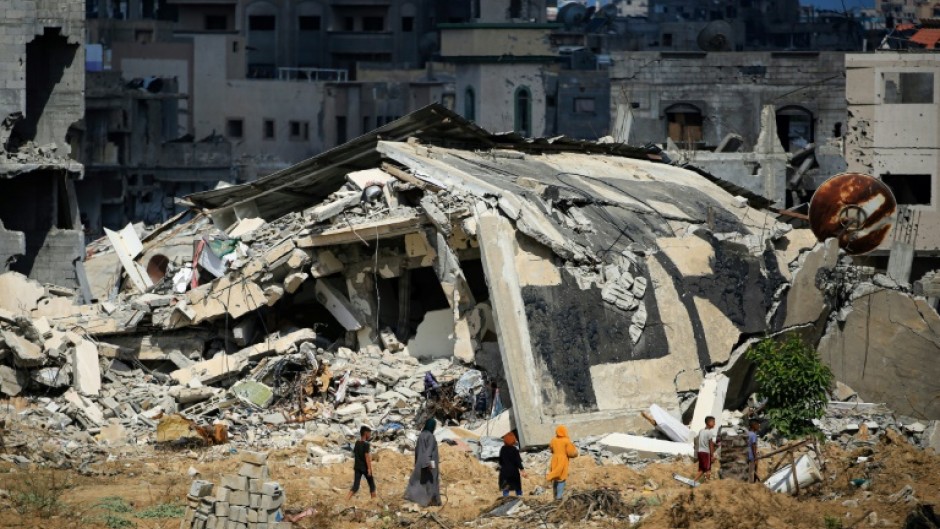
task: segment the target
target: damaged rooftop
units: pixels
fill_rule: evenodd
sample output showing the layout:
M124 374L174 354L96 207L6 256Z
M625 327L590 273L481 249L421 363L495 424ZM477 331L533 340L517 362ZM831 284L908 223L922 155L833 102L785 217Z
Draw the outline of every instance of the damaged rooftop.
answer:
M243 373L309 342L320 350L386 351L426 362L444 359L485 372L500 387L524 446L546 445L559 421L568 424L579 437L643 428L639 412L656 403L677 416L689 415L700 385L719 372L728 375L727 405L741 406L754 389L744 351L759 338L796 330L818 349L840 377L863 395L928 419L940 416L936 380L926 371L899 369L932 358L940 341L940 319L932 306L909 289L841 254L836 238L820 243L811 232L780 221L761 199L720 180L660 162L657 154L619 144L489 133L440 106L428 107L321 155L251 183L199 193L186 198L196 217L163 224L141 239L131 226L90 245L86 267L96 303L83 306L63 291L26 285L8 273L8 287L33 291L4 297L10 325L25 325L15 314L42 318L55 343L19 347L13 333L6 342L15 366L38 370L64 360L49 350L79 349L80 337L63 341L60 329L84 328L102 358L142 364L157 371L162 385L188 387L180 412L230 386ZM863 337L854 327L901 316L912 324L876 326ZM897 396L893 389L900 381L917 391ZM886 361L896 362L896 371L873 368ZM876 355L878 362L859 363L860 354ZM903 359L888 343L905 343ZM73 380L85 369L99 368L72 365ZM53 387L69 383L53 377Z

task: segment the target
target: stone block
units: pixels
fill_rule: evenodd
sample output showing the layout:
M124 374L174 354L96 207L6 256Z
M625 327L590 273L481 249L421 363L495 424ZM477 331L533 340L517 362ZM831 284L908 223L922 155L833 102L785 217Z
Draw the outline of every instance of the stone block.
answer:
M217 501L214 505L214 512L217 517L222 517L227 518L229 515L229 503L226 501Z
M248 491L252 494L260 494L262 487L262 480L258 479L249 479L249 487Z
M250 502L249 507L252 509L256 509L260 508L262 498L262 494L250 494Z

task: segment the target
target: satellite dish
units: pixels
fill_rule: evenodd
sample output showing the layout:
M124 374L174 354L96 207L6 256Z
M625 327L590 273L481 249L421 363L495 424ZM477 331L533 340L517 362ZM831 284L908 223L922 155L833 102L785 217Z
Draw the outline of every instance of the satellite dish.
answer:
M577 2L572 2L563 6L558 12L556 19L556 21L563 24L565 28L569 30L577 26L579 26L588 18L586 6Z
M828 179L814 193L809 206L809 220L811 229L820 242L832 237L837 237L841 248L851 255L860 255L876 250L886 238L894 224L894 215L897 208L897 203L889 187L879 180L869 175L857 173L843 173Z
M701 50L710 52L731 51L733 47L732 43L733 29L729 23L723 20L716 20L706 25L699 33L697 37L697 44Z

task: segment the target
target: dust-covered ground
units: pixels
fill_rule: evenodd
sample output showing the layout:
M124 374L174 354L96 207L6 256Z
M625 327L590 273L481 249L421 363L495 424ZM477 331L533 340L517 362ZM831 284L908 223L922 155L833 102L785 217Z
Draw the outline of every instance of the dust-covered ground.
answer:
M807 489L800 498L770 492L764 485L717 479L694 490L672 479L673 474L694 475L695 465L692 461L653 463L637 471L625 466L600 466L590 456L574 459L568 486L573 494L609 488L627 510L642 515L642 528L758 528L901 527L917 503L936 504L940 501L940 455L914 447L897 436L885 436L877 445L849 453L831 445L824 447L825 481ZM273 478L286 488L288 513L314 507L318 513L297 523L295 527L308 528L473 527L517 528L538 526L537 520L548 512L559 527L629 527L627 519L604 516L602 506L591 511L550 512L550 494L530 495L539 487L546 488L543 468L531 468L524 482L526 507L514 517L484 517L499 502L495 468L454 447L441 445L444 506L419 510L401 498L411 468L412 456L386 450L376 453L375 468L379 498L372 500L365 489L349 503L344 499L352 478L351 464L305 469L306 450L301 444L294 449L272 452L268 462ZM0 527L55 529L82 528L178 528L192 467L200 473L200 477L217 483L223 474L237 472L239 453L224 446L181 451L155 451L149 448L77 471L19 467L0 463ZM912 494L896 495L908 485ZM859 456L868 457L868 462L857 463ZM866 480L861 487L851 481Z

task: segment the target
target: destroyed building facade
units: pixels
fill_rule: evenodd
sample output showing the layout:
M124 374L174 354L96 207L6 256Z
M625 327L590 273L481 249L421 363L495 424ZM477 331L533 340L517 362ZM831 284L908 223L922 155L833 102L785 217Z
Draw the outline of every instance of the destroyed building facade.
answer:
M176 197L215 187L221 181L238 181L233 169L230 142L219 135L196 139L180 126L179 102L184 98L177 90L178 79L172 78L153 78L125 81L120 71L91 71L86 73L86 110L81 131L77 133L80 147L77 157L85 169L85 177L76 186L80 210L86 235L97 238L104 235L103 228L118 230L131 221L149 224L160 224L186 209L174 203Z
M234 1L217 3L179 1L160 4L159 9L142 9L139 1L128 2L128 12L115 12L110 2L96 2L89 19L88 43L106 62L103 68L123 72L125 80L153 77L176 78L180 95L180 125L196 139L219 135L230 141L237 174L235 181L244 181L279 170L337 145L429 103L445 103L453 96L447 73L423 69L433 42L428 33L432 17L448 20L460 16L460 3L430 8L419 3L374 6L365 12L340 3L335 6L300 1L254 2Z
M631 114L628 136L622 140L632 143L670 143L685 163L705 167L713 173L783 205L794 201L787 190L814 189L824 178L845 170L841 145L846 125L844 54L835 52L782 53L768 52L674 54L662 52L614 53L611 75L612 104L615 112ZM795 163L794 171L788 173L786 166L794 156L809 147L811 152ZM793 181L788 181L803 162L807 164ZM722 157L721 151L742 154ZM764 115L768 105L773 115Z
M885 241L874 255L873 262L888 269L889 276L901 283L909 283L919 280L924 274L940 267L940 235L933 227L940 225L940 132L936 126L940 116L940 56L930 53L879 52L874 54L851 54L846 56L847 80L847 96L849 114L845 153L848 170L876 176L891 189L899 206L897 224L891 237Z
M0 94L0 112L3 122L0 126L0 270L15 270L39 281L75 288L80 286L81 264L84 253L84 239L73 181L82 177L82 166L71 158L76 146L68 130L82 118L84 111L84 71L83 67L84 3L80 0L10 0L0 4L0 34L3 38L0 66L4 72Z

